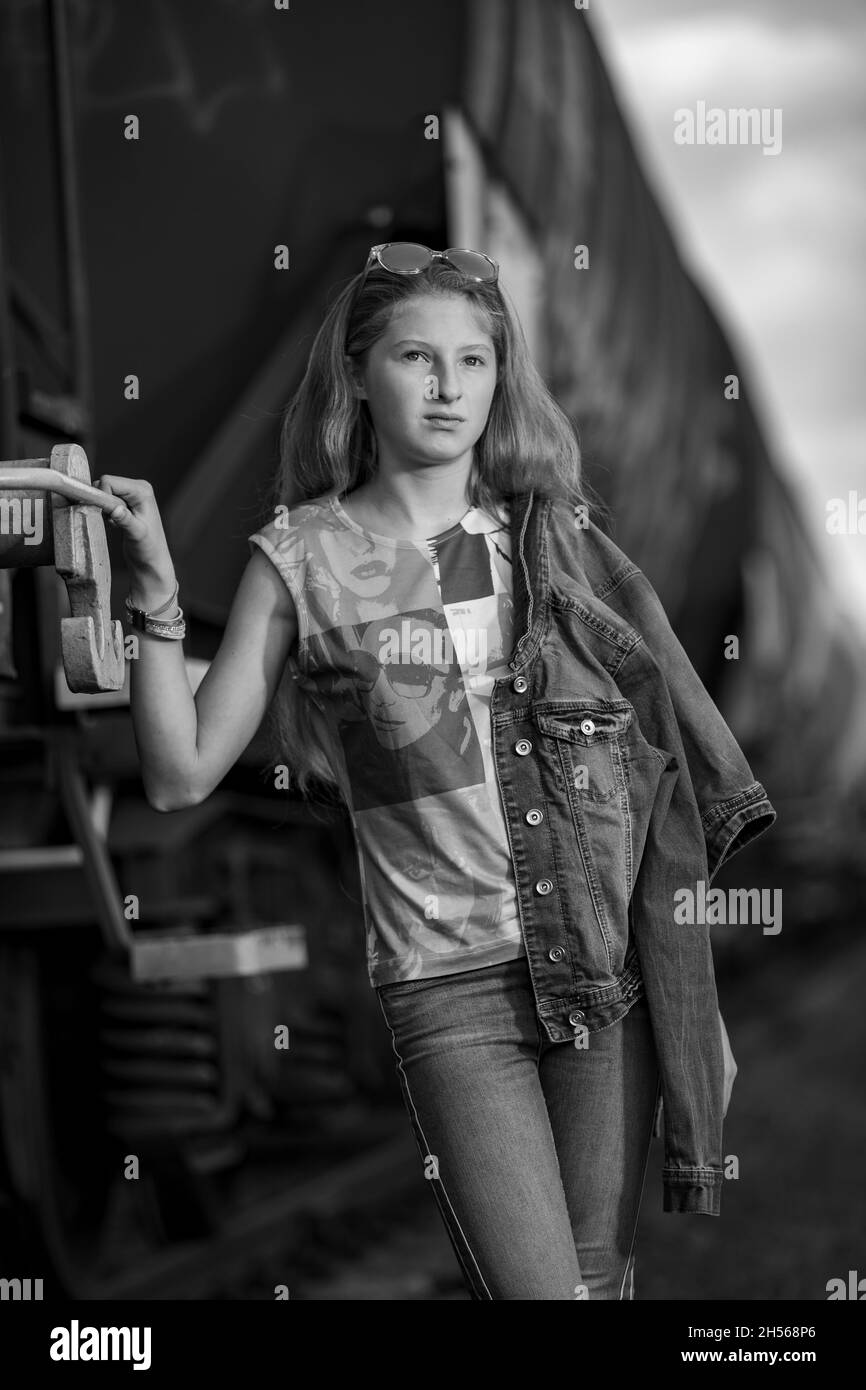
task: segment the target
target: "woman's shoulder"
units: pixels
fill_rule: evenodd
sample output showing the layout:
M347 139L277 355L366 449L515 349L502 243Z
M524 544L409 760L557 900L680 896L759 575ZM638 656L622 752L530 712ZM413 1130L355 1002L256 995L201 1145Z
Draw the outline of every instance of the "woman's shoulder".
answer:
M561 498L553 498L551 503L546 530L550 559L567 573L579 572L586 585L595 593L610 587L611 583L620 581L638 570L637 566L591 516L591 509L585 505L575 505Z
M330 493L324 493L317 497L290 504L278 503L274 505L272 517L247 538L249 543L258 542L266 549L273 548L284 554L290 552L301 552L306 549L313 537L319 535L324 528L332 529L334 522L333 510L330 504Z

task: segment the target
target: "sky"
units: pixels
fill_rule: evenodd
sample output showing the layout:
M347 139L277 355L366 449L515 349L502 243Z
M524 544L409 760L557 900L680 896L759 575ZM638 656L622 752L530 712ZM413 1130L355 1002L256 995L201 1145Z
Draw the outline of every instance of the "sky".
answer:
M589 0L588 16L648 176L686 262L731 334L756 404L773 455L800 498L808 529L855 611L866 615L866 515L863 534L832 535L827 532L827 501L855 491L866 512L866 52L865 0L755 0L723 4L704 0ZM676 144L674 111L697 108L700 101L708 108L755 108L779 111L780 153L765 155L759 144Z

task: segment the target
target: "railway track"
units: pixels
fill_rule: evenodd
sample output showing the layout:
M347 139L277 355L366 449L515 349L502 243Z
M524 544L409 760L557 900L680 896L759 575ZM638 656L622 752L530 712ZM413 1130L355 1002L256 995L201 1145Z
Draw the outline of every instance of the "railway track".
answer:
M210 1239L186 1243L132 1262L125 1256L125 1268L102 1282L89 1296L114 1300L275 1300L283 1288L291 1300L468 1298L431 1194L425 1191L414 1142L403 1115L398 1115L392 1132L361 1154L332 1163L317 1174L298 1179L270 1174L268 1180L280 1184L261 1196L262 1171L258 1165L249 1164L242 1177L247 1187L255 1181L261 1194L246 1202L238 1201L231 1216Z

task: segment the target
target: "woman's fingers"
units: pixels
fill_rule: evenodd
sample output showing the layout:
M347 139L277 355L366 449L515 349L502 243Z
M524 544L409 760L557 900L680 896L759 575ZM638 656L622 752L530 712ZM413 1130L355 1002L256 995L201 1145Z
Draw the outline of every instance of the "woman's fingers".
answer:
M731 1097L733 1086L737 1071L736 1063L734 1061L733 1057L730 1053L726 1063L725 1092L725 1100L724 1113L726 1114Z
M118 475L104 474L96 485L102 492L117 499L117 507L108 513L108 521L122 531L124 554L131 574L168 575L173 573L173 567L156 498L151 484L147 480L130 478Z
M151 484L146 480L133 479L115 475L103 475L96 485L103 491L116 496L132 508L142 508L152 501L154 496Z
M149 482L115 475L103 475L96 484L99 489L118 498L118 505L116 509L108 513L108 520L113 524L119 526L134 540L141 540L147 534L147 524L142 514L153 500L153 490Z
M133 511L122 505L113 512L108 514L109 523L121 529L130 540L138 542L143 541L149 536L149 528L145 521Z
M723 1116L726 1116L732 1092L733 1085L738 1069L733 1054L724 1020L719 1009L718 1013L722 1045L724 1068L724 1083Z

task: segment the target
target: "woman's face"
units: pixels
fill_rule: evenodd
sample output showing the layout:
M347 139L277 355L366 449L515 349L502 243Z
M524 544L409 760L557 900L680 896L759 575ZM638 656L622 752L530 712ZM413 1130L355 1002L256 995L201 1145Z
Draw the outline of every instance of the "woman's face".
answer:
M367 399L382 462L420 467L465 460L485 428L497 380L497 366L493 341L470 302L463 296L422 295L396 305L384 334L368 350L365 363L358 365L357 376L360 394Z

